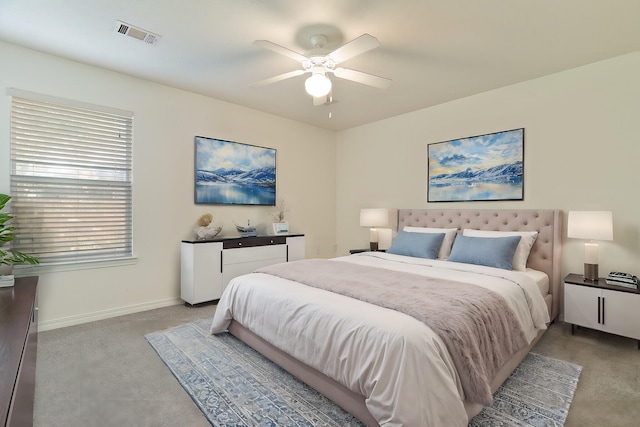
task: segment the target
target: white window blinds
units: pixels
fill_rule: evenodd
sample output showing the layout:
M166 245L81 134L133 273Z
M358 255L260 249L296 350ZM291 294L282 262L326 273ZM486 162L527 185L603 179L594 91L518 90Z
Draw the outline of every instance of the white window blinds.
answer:
M17 228L13 248L38 258L41 263L67 263L87 261L114 260L132 257L132 114L95 107L88 108L68 103L37 100L13 95L11 109L11 214L15 217L12 224Z

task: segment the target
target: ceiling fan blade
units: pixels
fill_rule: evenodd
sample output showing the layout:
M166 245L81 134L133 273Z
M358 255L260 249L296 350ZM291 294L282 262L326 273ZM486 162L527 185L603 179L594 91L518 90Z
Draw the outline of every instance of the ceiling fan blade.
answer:
M327 55L332 60L337 64L380 46L380 42L374 37L366 33L349 42Z
M382 89L386 89L390 87L392 80L387 78L374 75L350 69L340 68L336 68L334 72L335 76L344 79L352 81L366 85L371 86Z
M274 43L267 40L255 40L253 44L286 56L299 62L303 62L309 59L303 55L284 47Z
M303 70L297 70L289 72L279 75L260 81L250 84L250 87L260 87L290 78L298 76L303 74L306 72Z

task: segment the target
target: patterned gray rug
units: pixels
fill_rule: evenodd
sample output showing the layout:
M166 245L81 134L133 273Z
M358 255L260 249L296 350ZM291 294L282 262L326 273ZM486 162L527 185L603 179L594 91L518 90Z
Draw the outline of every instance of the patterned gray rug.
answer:
M359 421L317 392L304 384L229 334L213 336L208 333L211 319L207 318L163 331L155 332L144 336L214 427L241 426L329 426L342 427L362 425ZM494 403L471 420L470 426L563 426L582 368L574 364L530 353L494 395Z

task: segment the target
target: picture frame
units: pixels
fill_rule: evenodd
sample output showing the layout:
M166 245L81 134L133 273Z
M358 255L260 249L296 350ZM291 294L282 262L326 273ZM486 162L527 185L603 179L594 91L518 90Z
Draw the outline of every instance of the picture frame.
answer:
M195 168L194 200L196 204L262 205L267 206L276 206L276 149L213 138L195 136Z
M288 234L289 232L289 226L288 222L281 222L277 223L273 223L273 228L275 236L276 235L281 235Z
M427 144L427 202L489 201L524 200L524 128L510 130Z

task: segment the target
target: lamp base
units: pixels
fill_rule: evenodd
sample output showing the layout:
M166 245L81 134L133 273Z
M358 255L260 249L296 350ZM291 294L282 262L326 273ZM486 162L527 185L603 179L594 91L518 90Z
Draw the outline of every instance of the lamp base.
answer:
M377 251L378 249L378 242L370 242L370 250L373 251Z
M598 264L591 264L585 263L584 266L584 276L585 280L592 281L596 281L599 279L598 268Z
M389 249L391 245L392 241L392 229L382 228L378 230L378 249L379 251L383 251Z

